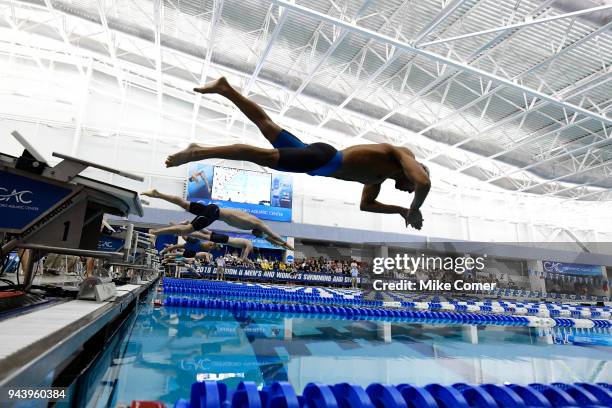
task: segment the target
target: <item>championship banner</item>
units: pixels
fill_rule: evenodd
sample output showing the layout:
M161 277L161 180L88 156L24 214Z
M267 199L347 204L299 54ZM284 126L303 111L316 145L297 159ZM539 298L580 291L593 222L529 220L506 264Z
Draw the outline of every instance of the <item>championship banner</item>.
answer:
M187 200L200 202L204 204L215 204L221 207L238 209L249 213L261 219L285 222L291 222L292 214L292 197L293 183L291 175L275 172L271 173L197 163L192 163L189 167L189 172L187 188Z
M566 274L588 276L602 276L602 271L601 266L597 265L577 264L571 263L567 263L552 261L547 261L542 261L544 272L560 274Z
M257 269L237 268L225 267L225 277L232 277L244 279L250 279L260 281L268 281L272 282L279 281L289 281L299 283L323 283L343 285L350 285L352 278L349 276L341 276L332 274L320 273L296 272L292 273L279 271L264 271ZM198 273L202 275L216 275L216 267L210 266L192 268ZM360 284L362 279L358 277L357 280Z

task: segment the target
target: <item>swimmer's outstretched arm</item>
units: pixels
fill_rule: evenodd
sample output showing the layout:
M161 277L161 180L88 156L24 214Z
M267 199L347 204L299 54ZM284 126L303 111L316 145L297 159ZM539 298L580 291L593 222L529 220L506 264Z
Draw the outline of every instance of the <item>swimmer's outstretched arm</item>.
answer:
M403 216L408 213L409 210L400 206L384 204L376 200L381 190L381 183L375 184L364 185L361 198L360 206L360 210L374 213L395 214L399 214Z
M199 252L195 254L195 259L204 259L207 263L211 261L212 255L208 252Z
M229 245L236 248L242 248L242 250L240 258L243 260L247 260L247 259L253 248L252 242L246 239L238 238L229 238L228 242L228 246Z
M182 251L180 252L175 252L167 254L164 255L164 260L170 260L174 259L179 256L181 256L183 252Z
M166 253L173 250L178 249L184 248L184 244L175 244L171 245L168 245L160 251L160 255L164 255Z
M410 207L410 212L418 212L430 191L431 183L429 176L421 164L417 162L414 158L397 148L393 150L395 158L397 159L401 166L404 174L414 184L415 188L414 194L415 194L413 201Z
M196 231L191 234L190 235L190 236L195 238L200 239L207 241L209 241L211 237L211 231L206 229L201 230L197 231Z
M261 222L258 227L265 235L265 239L269 242L275 245L280 246L286 249L293 250L295 249L288 244L278 235L268 227L265 223Z
M271 243L278 246L282 247L289 250L294 250L294 247L293 247L280 238L277 239L272 237L266 237L266 240Z

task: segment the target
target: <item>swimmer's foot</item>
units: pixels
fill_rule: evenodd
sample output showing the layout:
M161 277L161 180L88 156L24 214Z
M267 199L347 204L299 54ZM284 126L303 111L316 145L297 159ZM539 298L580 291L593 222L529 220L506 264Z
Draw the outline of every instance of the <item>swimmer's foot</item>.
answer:
M229 89L230 89L230 85L225 77L221 77L216 80L199 87L195 87L193 90L198 93L205 94L215 93L222 94Z
M150 197L154 198L158 198L160 195L159 191L155 189L153 189L141 193L141 195Z
M165 160L166 167L175 167L189 162L193 160L193 157L197 150L199 146L195 143L191 143L187 148L167 157L166 162Z

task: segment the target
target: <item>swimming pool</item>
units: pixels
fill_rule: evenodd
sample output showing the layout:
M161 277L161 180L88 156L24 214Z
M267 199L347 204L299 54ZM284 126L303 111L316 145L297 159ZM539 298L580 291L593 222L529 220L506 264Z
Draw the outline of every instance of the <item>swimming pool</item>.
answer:
M179 399L188 396L191 384L197 380L215 379L234 387L241 381L254 381L259 385L288 380L299 392L310 382L333 383L348 382L365 386L374 382L393 384L404 383L423 385L434 382L445 384L462 382L475 384L513 382L517 384L563 382L612 382L612 337L606 329L542 329L529 327L418 323L334 318L328 315L300 315L277 312L233 311L217 309L174 307L154 307L149 300L126 324L115 340L87 373L87 392L82 397L90 407L115 406L120 403L128 404L133 400L156 400L171 405Z

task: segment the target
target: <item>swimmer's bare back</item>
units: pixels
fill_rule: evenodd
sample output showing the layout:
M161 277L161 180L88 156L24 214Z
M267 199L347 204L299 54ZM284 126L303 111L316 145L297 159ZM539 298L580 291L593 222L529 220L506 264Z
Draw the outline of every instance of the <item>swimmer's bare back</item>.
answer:
M414 161L415 156L409 149L388 144L363 144L348 147L342 151L343 156L342 165L338 170L329 176L342 180L359 182L365 184L377 184L401 174L403 170L401 163L397 160L396 155L405 155Z
M244 211L234 209L226 208L220 208L220 213L219 220L220 220L236 228L248 230L257 227L260 222L260 220L254 216Z

